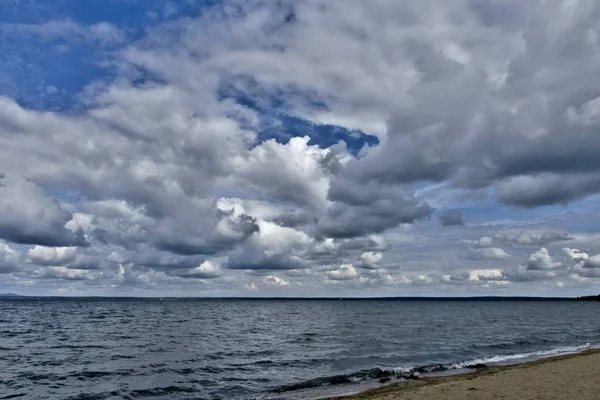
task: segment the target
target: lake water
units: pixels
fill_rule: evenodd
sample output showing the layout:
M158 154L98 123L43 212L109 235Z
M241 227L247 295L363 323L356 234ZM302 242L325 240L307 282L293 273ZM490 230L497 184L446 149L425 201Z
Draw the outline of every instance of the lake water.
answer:
M0 398L43 399L308 399L330 394L354 392L376 384L379 378L393 372L417 370L422 372L455 369L478 362L517 362L525 359L581 350L600 343L600 303L561 301L425 301L337 300L88 299L17 299L0 301Z

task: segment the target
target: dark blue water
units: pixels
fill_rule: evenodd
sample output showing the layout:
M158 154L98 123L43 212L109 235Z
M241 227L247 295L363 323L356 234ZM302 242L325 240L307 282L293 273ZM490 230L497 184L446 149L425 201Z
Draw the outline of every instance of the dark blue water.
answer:
M467 365L473 361L517 361L527 358L574 351L600 343L600 304L584 302L450 301L325 301L191 300L28 299L24 300L0 300L0 398L45 399L299 399L366 388L388 373L414 369L435 371Z

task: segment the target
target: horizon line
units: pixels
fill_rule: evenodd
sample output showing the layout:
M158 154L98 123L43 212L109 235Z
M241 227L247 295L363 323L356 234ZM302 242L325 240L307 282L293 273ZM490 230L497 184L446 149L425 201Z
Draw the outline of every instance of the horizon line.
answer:
M107 295L26 295L11 293L0 293L0 298L4 299L11 298L44 298L67 299L174 299L219 300L401 300L473 300L567 300L591 297L598 297L598 295L564 296L522 296L518 295L512 296L413 296L379 296L361 297L327 296L310 297L290 296L131 296L123 295L119 296Z

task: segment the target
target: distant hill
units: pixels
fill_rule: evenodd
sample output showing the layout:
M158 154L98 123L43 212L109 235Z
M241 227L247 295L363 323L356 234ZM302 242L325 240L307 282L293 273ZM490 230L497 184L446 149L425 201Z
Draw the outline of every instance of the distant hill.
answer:
M594 295L596 296L591 295L593 296L585 296L577 297L576 300L585 301L599 301L600 303L600 295Z
M20 297L26 297L17 294L11 293L0 293L0 298L4 298L11 297L9 298Z

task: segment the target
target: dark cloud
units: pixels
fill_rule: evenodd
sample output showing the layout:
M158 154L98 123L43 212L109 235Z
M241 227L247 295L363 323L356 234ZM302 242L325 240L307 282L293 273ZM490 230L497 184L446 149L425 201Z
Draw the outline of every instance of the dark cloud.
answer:
M573 239L569 234L565 233L549 232L545 232L541 234L531 233L527 232L523 232L512 238L503 238L509 243L514 245L525 246L542 246L554 242L564 241L568 241Z
M343 238L357 237L380 233L403 223L411 223L429 216L433 210L429 206L397 187L384 185L373 182L363 184L343 178L333 179L329 192L328 197L333 203L327 210L326 215L320 219L317 226L319 234L326 237Z
M57 201L46 195L42 189L34 183L15 176L0 178L0 238L15 243L48 246L84 246L88 244L82 232L69 230L65 226L72 218L72 214L64 209Z
M498 186L496 192L497 198L504 203L521 207L530 208L546 205L559 204L565 204L573 200L581 199L587 195L600 191L600 175L585 175L579 176L567 174L563 175L553 174L540 174L538 175L521 176L502 181Z
M247 270L287 270L300 269L310 267L309 263L297 257L280 254L272 256L261 254L248 258L247 258L245 253L240 256L232 256L225 266L230 269Z
M357 238L349 239L342 241L340 245L340 249L345 250L377 251L384 251L389 250L390 246L383 237L359 237Z
M439 220L442 225L445 226L453 226L464 225L463 216L461 212L457 210L451 210L439 216Z
M75 261L66 265L67 268L71 269L86 270L93 271L102 269L102 265L101 261L97 258L92 256L78 256Z
M191 226L187 223L181 223L171 227L167 232L174 232L180 230L179 235L175 236L164 234L154 242L157 249L171 252L182 255L209 255L218 253L227 250L244 241L253 234L260 230L254 218L245 215L235 216L232 211L217 211L217 220L213 227L211 232L206 232L207 226L203 225L201 230L196 227L192 227L194 235L190 231L188 235L180 229ZM219 227L224 225L226 232L219 232Z
M0 262L0 274L8 274L19 271L19 268L16 266L15 265L2 262Z
M219 266L214 263L209 261L205 261L197 266L197 267L181 271L182 270L170 272L173 275L182 278L205 279L215 279L220 277L222 273Z
M272 220L273 222L286 227L299 227L305 225L312 225L318 220L315 216L307 212L299 210L289 212L280 214L276 216Z

